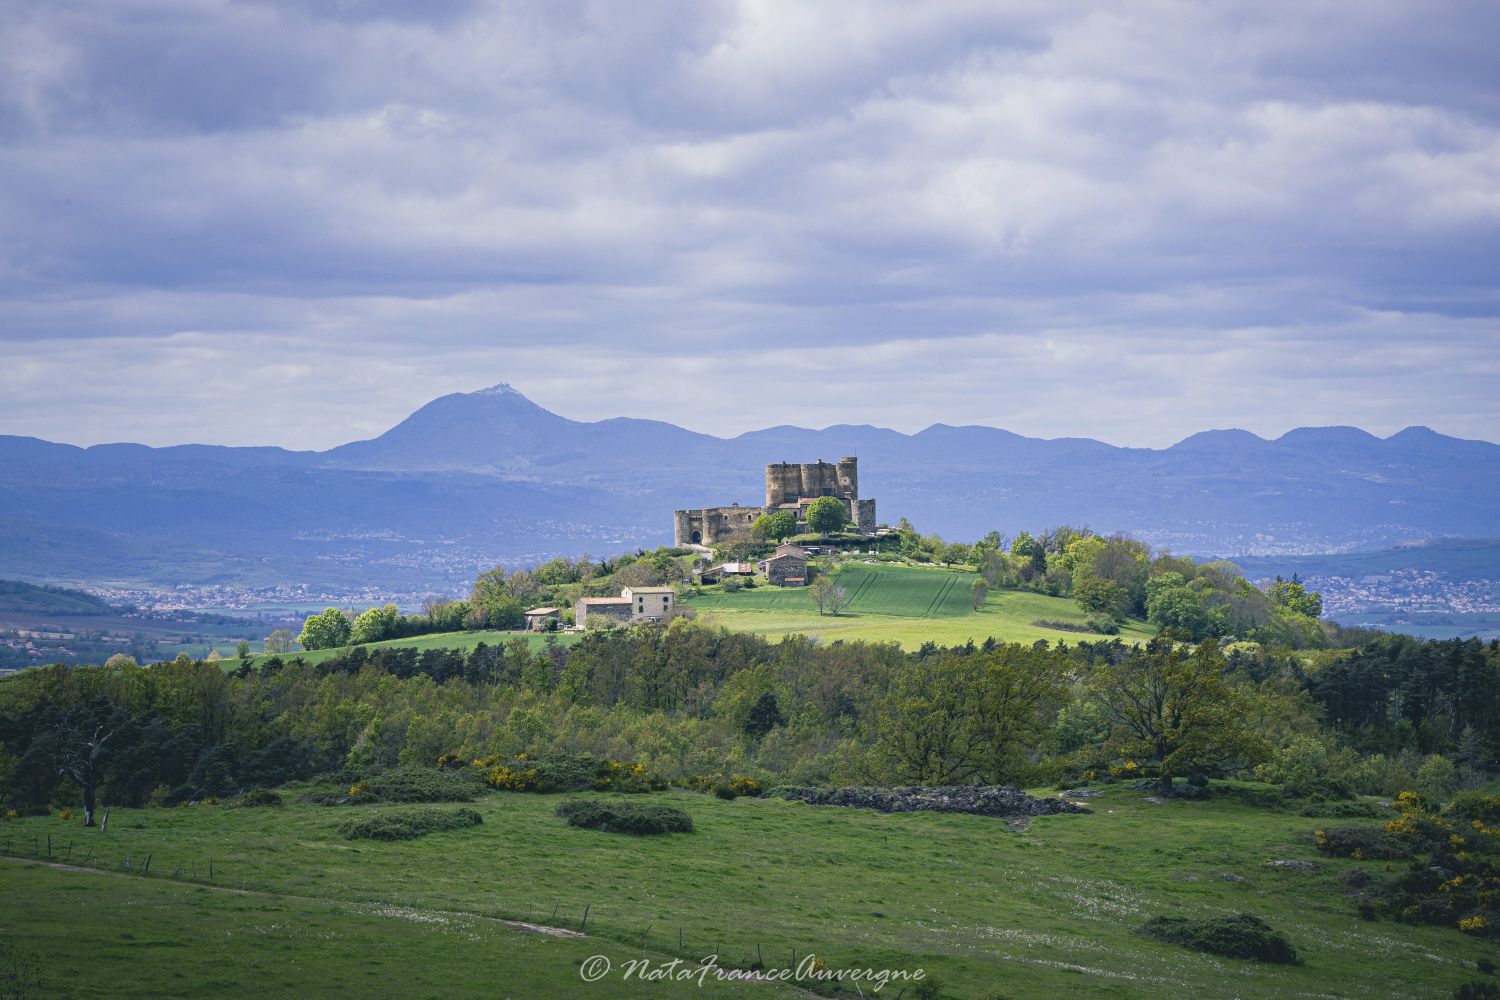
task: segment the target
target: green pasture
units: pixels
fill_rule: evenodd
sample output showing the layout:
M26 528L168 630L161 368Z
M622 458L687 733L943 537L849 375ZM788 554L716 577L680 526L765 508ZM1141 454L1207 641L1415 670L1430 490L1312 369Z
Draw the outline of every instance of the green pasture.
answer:
M627 996L625 983L581 984L574 963L593 953L693 958L716 953L725 964L787 965L812 952L831 967L922 968L942 984L942 996L1219 998L1330 997L1444 998L1471 977L1485 946L1455 929L1360 920L1338 875L1346 868L1383 869L1384 862L1327 859L1311 846L1320 821L1220 800L1157 802L1122 784L1090 802L1093 813L1039 818L1020 831L995 818L927 813L887 814L766 799L724 800L680 791L655 795L692 813L695 833L641 838L571 828L554 814L561 797L494 792L476 801L483 825L406 842L346 842L335 830L354 810L413 807L291 805L253 810L212 804L178 809L112 810L107 834L49 817L0 821L0 851L11 858L48 858L77 865L89 848L88 871L40 869L30 860L0 860L0 929L18 951L36 957L60 996ZM1134 930L1151 915L1254 912L1288 935L1303 960L1298 966L1270 966L1190 952L1143 938ZM497 917L577 929L587 908L586 941L519 935ZM1267 858L1315 860L1315 874L1287 873L1265 867ZM703 996L693 983L656 983L657 996ZM761 995L787 995L779 986L760 986Z
M1084 623L1089 619L1074 600L1015 590L991 590L979 611L973 609L971 588L976 575L967 571L881 564L846 563L836 571L835 580L850 593L850 605L837 616L820 615L808 589L764 586L729 593L717 588L684 598L684 605L697 609L704 619L734 630L751 631L773 637L797 633L835 640L895 641L912 650L928 640L949 646L993 637L1001 641L1028 642L1109 638L1093 633L1038 627L1031 623L1038 620ZM1140 620L1131 620L1122 627L1120 638L1128 642L1144 642L1155 630Z

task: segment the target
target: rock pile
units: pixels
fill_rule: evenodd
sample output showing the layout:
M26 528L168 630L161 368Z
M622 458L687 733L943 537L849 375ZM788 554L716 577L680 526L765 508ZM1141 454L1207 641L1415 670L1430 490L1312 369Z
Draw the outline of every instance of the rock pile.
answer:
M1089 809L1058 799L1040 799L1032 797L1013 787L991 786L906 786L890 788L853 787L831 788L785 787L771 790L768 795L811 804L873 809L884 812L934 811L964 813L1000 817L1030 817L1068 813L1088 813Z

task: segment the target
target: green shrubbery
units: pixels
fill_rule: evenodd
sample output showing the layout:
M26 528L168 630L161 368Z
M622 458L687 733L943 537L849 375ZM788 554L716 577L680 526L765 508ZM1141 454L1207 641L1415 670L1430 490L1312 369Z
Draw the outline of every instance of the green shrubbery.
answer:
M692 817L682 809L667 805L580 799L564 802L557 810L558 815L575 827L641 835L693 832Z
M675 786L703 793L711 793L722 799L731 799L742 796L759 796L764 790L762 784L756 779L741 775L726 775L722 774L681 776L672 782Z
M1411 860L1406 870L1390 878L1371 883L1361 892L1360 913L1388 913L1399 921L1454 926L1477 937L1500 938L1500 826L1488 826L1482 817L1493 817L1500 808L1500 798L1476 793L1459 796L1441 813L1417 792L1403 791L1394 802L1400 816L1385 824L1382 833L1389 844ZM1329 839L1330 831L1318 831L1319 846Z
M483 782L472 772L441 769L402 768L358 780L348 786L317 789L302 796L300 800L327 805L402 803L470 802L483 790Z
M1222 916L1194 917L1159 916L1150 919L1139 929L1140 933L1157 940L1220 956L1283 964L1298 964L1295 948L1284 935L1274 930L1259 917L1248 913L1236 913Z
M1471 826L1476 823L1485 828L1500 827L1500 795L1488 794L1477 791L1465 791L1455 795L1444 811L1450 819L1464 822Z
M480 813L472 809L440 810L427 807L401 813L377 813L349 821L339 826L338 832L347 839L367 839L385 841L409 840L431 833L465 828L482 824Z
M587 754L554 753L538 755L521 754L508 758L496 755L472 762L482 772L484 782L498 790L549 793L586 790L637 793L664 790L668 783L648 771L644 764L601 759Z
M1337 857L1349 857L1357 859L1379 859L1384 860L1406 857L1408 852L1394 841L1383 827L1354 824L1344 824L1315 831L1314 838L1316 847L1321 851Z
M243 807L256 807L279 806L283 804L281 796L277 793L268 789L258 788L245 792L240 798L237 804Z
M1329 801L1315 798L1300 810L1300 815L1307 817L1348 819L1363 818L1381 818L1390 812L1370 802L1356 801Z

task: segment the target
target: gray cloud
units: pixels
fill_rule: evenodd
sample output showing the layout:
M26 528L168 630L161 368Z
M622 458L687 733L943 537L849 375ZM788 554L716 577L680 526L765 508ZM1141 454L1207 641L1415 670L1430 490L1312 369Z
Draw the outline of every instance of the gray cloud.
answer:
M1484 43L1500 26L1493 6L1130 3L1082 10L1051 4L729 4L249 3L19 4L0 34L0 284L0 430L81 442L203 440L322 447L377 432L429 397L504 379L567 416L647 415L726 435L773 422L992 423L1025 433L1161 445L1206 427L1236 425L1271 435L1301 423L1353 423L1386 433L1415 422L1465 436L1499 437L1495 260L1500 259L1500 99Z

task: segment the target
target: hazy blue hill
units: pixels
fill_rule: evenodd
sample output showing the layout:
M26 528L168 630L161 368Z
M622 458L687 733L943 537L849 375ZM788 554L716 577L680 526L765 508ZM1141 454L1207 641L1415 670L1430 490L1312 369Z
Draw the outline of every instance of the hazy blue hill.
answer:
M671 511L678 507L762 502L765 463L859 456L861 494L878 498L882 520L907 517L921 529L959 538L1072 523L1134 534L1159 546L1193 554L1243 556L1376 548L1419 537L1500 536L1500 445L1452 438L1415 426L1383 440L1354 427L1300 428L1271 441L1239 429L1205 430L1164 449L1121 448L1088 438L1035 439L992 427L933 425L915 434L853 423L814 430L781 424L725 440L656 421L620 418L584 423L552 413L504 384L433 400L382 435L319 453L193 445L159 449L125 444L80 448L21 437L0 437L0 514L13 541L26 542L23 522L50 544L0 545L0 572L37 579L91 579L103 559L61 543L68 533L102 532L93 551L113 552L119 576L135 577L145 564L163 581L191 566L193 578L264 578L279 568L298 580L409 581L462 579L485 560L525 561L588 550L598 553L670 541Z
M46 614L85 615L103 615L115 613L115 609L106 602L84 592L63 588L45 587L14 580L0 580L0 612L30 612Z
M1357 579L1370 575L1389 574L1405 570L1429 571L1459 581L1500 579L1500 538L1444 539L1424 540L1378 550L1290 557L1244 557L1234 560L1253 579L1265 579L1279 574L1288 578L1294 573L1310 577L1342 576Z

